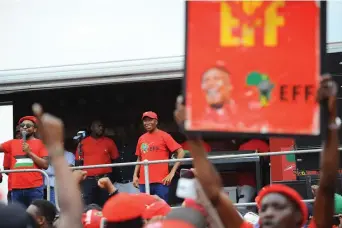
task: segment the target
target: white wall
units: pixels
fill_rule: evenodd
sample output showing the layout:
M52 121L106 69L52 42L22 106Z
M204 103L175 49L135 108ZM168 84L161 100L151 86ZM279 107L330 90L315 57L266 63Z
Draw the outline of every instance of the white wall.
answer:
M327 16L327 42L329 43L342 42L342 1L332 0L328 1L327 11L328 15Z
M56 1L38 0L0 0L0 70L43 67L63 65L139 59L155 58L184 55L184 31L185 15L184 0L131 0L127 1L117 0L60 0ZM342 17L342 1L330 1L328 8L328 42L342 42L342 31L341 27Z
M4 105L0 103L0 118L2 121L0 135L0 143L2 143L13 138L13 106L12 104L6 105ZM7 183L7 175L3 175L3 180L1 184L0 185L0 192L6 196L8 184ZM0 153L0 169L3 170L3 153Z
M166 57L183 55L184 37L184 0L148 0L144 1L138 0L123 1L119 0L60 0L56 1L38 0L0 0L0 69L13 69L100 62Z

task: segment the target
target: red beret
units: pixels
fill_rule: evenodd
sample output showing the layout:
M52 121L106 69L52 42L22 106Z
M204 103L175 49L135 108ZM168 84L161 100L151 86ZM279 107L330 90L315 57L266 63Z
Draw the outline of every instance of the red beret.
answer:
M87 212L82 215L82 220L83 228L99 228L101 225L101 221L103 217L102 214L102 212L97 210L88 210Z
M149 194L143 193L139 193L134 195L137 197L139 197L139 201L140 201L146 206L148 206L158 201L160 201L154 196Z
M188 198L183 201L183 206L185 207L194 209L200 212L203 216L207 216L208 215L204 207L196 202L195 200Z
M32 121L32 122L36 124L37 122L37 120L35 116L25 116L21 118L18 123L19 124L26 120Z
M302 214L302 226L304 226L307 220L308 214L308 212L306 204L302 201L303 199L298 193L298 192L291 188L285 185L279 184L273 184L265 187L260 191L256 199L256 201L258 208L260 208L262 203L263 198L268 194L273 193L278 193L284 195L294 201L298 206Z
M144 203L140 201L138 196L134 194L122 193L120 193L115 196L111 197L104 205L102 212L107 221L112 222L121 222L138 218L138 217L142 217L142 214L146 208L145 204Z
M183 221L177 220L162 220L164 221L159 221L148 224L143 227L145 228L196 228L195 226Z
M150 204L152 205L147 206L142 216L145 219L150 219L156 216L166 216L171 210L171 208L166 202L162 201L157 201L157 202Z

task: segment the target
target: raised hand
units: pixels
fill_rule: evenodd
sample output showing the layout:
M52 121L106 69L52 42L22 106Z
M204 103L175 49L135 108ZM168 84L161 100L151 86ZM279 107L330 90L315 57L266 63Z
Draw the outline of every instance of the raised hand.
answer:
M34 104L32 107L33 112L37 118L38 130L42 140L46 146L49 152L50 157L51 156L58 155L63 155L64 153L63 143L64 137L64 126L62 121L58 118L47 113L44 113L43 110L42 106L39 104Z

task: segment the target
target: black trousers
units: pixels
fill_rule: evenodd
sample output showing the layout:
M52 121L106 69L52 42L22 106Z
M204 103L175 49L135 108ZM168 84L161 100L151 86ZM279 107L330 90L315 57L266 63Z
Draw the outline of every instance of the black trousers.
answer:
M97 183L100 178L107 176L108 175L100 175L102 176L88 177L83 181L81 185L82 191L82 195L84 202L85 205L94 204L96 204L102 207L109 197L108 198L109 194L107 191L100 188Z

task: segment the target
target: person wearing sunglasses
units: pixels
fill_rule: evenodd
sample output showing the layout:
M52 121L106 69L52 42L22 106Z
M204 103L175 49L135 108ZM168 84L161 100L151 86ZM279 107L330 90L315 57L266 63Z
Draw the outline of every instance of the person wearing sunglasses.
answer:
M20 138L13 139L0 144L0 151L5 153L5 155L9 156L9 164L7 165L11 170L34 169L48 169L48 153L43 143L40 139L35 138L35 134L37 131L37 119L33 116L25 116L20 119L18 123L21 136ZM43 199L44 195L43 188L43 178L41 174L37 172L20 172L11 174L11 189L12 187L11 195L12 201L20 203L27 207L31 204L32 201L39 199Z

